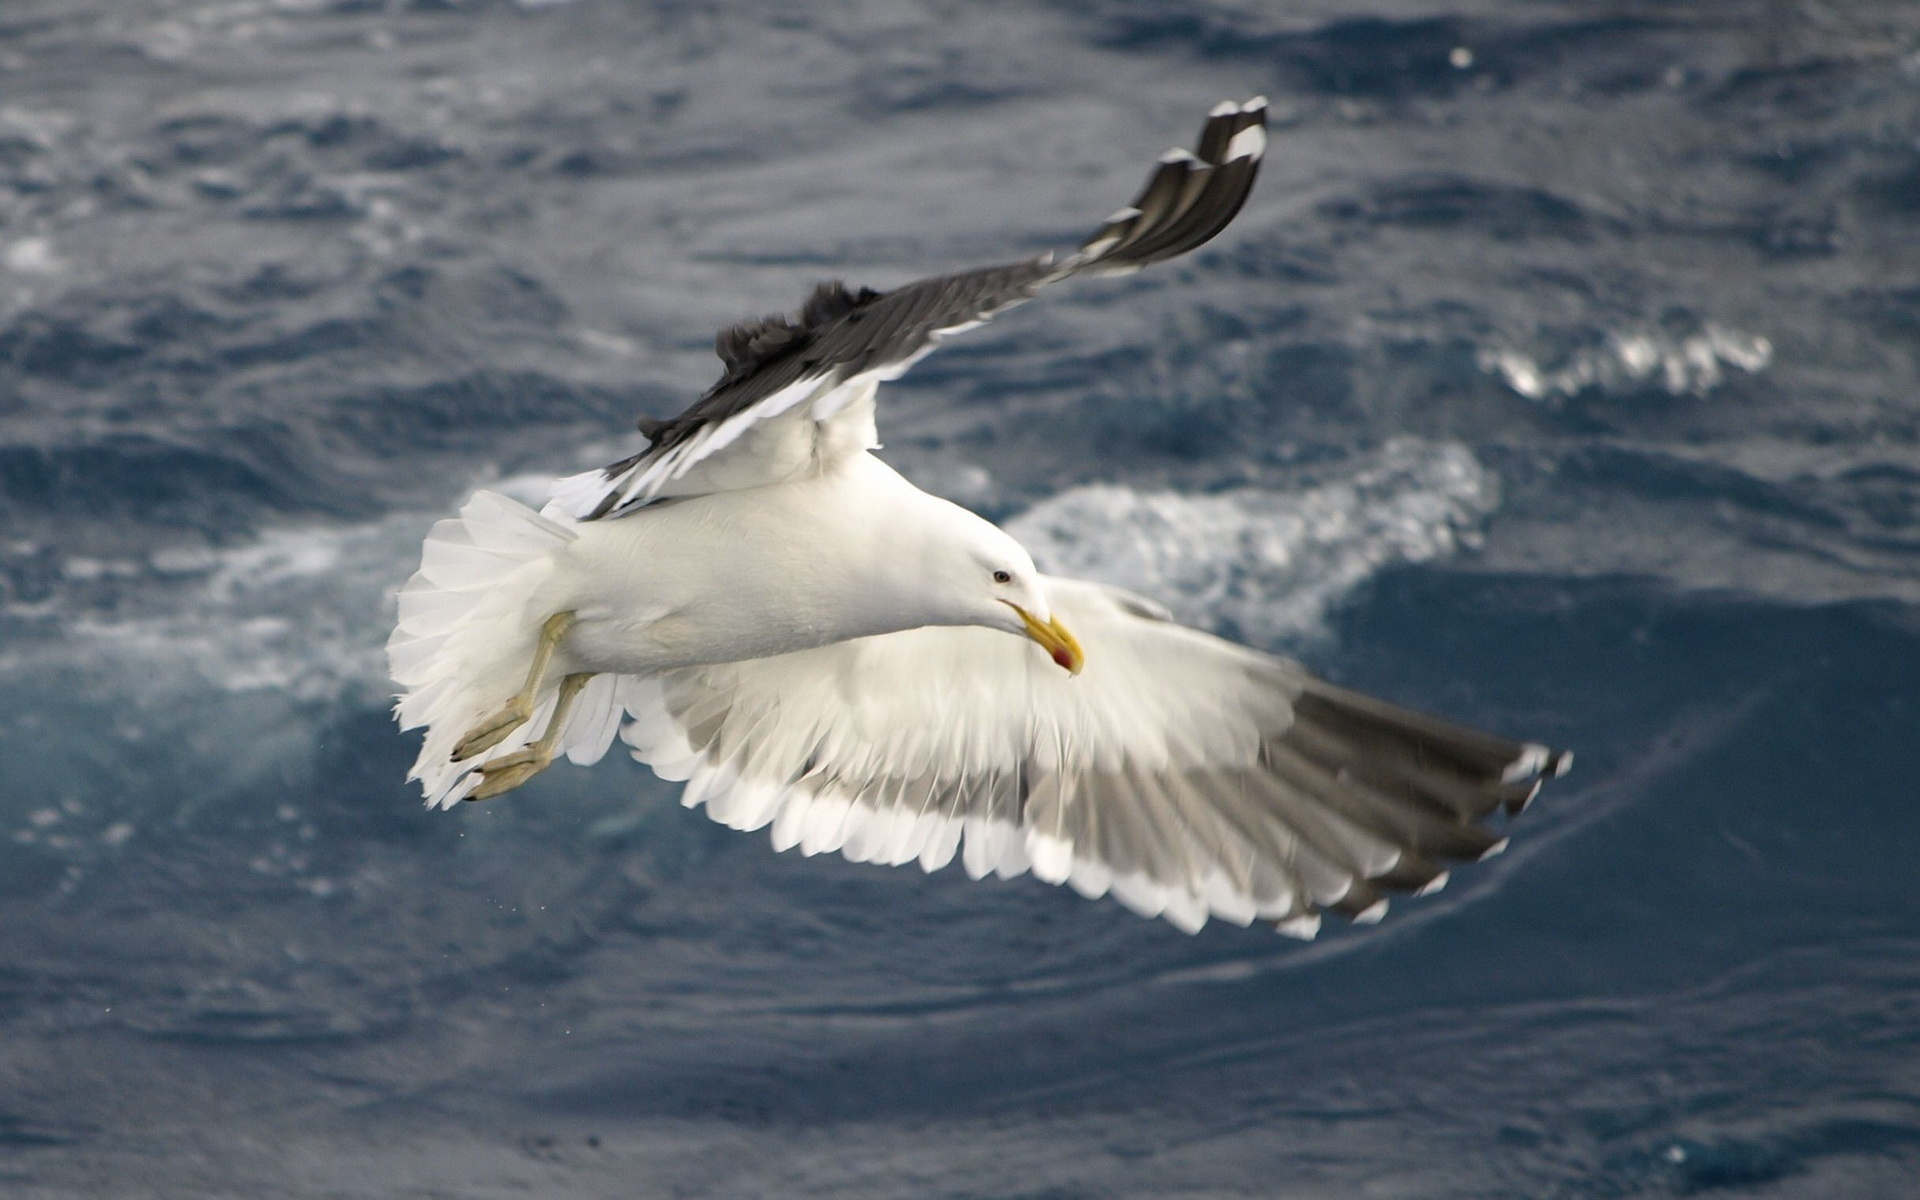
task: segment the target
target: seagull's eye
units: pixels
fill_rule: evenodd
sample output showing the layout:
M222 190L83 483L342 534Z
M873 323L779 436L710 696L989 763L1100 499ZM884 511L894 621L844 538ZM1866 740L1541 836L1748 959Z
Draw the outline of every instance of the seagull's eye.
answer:
M998 584L1007 584L1011 582L1013 577L1011 573L1005 570L995 570L992 575L994 582Z

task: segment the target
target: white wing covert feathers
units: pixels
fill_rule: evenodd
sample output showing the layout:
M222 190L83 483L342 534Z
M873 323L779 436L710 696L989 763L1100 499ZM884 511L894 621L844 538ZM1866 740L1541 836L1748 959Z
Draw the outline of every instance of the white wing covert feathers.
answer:
M715 340L725 373L699 400L674 419L638 423L652 445L628 459L562 481L553 498L561 511L581 521L621 516L659 499L786 481L820 469L826 461L875 447L873 388L898 377L950 335L970 330L1054 283L1075 275L1124 274L1195 249L1217 235L1241 209L1253 185L1265 146L1266 101L1258 97L1243 104L1223 103L1210 114L1193 152L1178 149L1165 155L1134 203L1112 215L1076 252L1057 262L1052 253L1013 263L923 279L884 293L834 282L821 284L793 317L778 314L727 328Z
M1258 918L1306 935L1326 909L1367 921L1385 913L1385 892L1432 890L1445 882L1445 862L1481 858L1505 845L1483 822L1497 811L1517 812L1566 760L1543 747L1497 739L1330 686L1297 665L1172 623L1153 605L1103 585L1050 578L1048 597L1087 650L1085 672L1070 678L1029 643L987 629L924 628L770 658L669 671L623 698L637 718L623 736L663 776L688 779L683 802L738 830L771 826L775 847L934 870L958 856L971 876L1034 874L1193 931L1211 916L1244 925Z

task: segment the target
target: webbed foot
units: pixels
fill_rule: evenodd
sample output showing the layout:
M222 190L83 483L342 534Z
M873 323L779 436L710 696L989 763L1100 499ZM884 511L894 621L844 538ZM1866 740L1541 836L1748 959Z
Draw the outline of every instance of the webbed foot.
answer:
M479 785L465 798L469 801L485 800L517 788L551 765L552 754L537 745L507 755L476 768L483 778Z
M574 702L592 675L587 672L566 675L561 682L554 710L540 739L527 747L482 764L476 768L482 779L466 799L470 801L485 800L519 787L552 764ZM476 747L475 753L496 743L505 735L504 731L484 745ZM520 722L516 721L507 731L517 727Z
M534 655L524 684L504 708L477 724L453 749L450 761L461 762L494 747L531 718L538 687L552 659L555 649L575 620L575 613L568 611L554 614L545 620L540 629Z
M504 708L477 724L455 747L451 756L453 762L463 761L496 746L532 716L532 704L517 697Z

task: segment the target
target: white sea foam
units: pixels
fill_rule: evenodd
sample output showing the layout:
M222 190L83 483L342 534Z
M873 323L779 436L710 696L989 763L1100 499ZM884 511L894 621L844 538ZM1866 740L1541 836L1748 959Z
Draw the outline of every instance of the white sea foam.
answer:
M59 273L63 267L63 263L55 252L52 243L45 237L26 237L7 245L0 259L7 271L21 275L51 275Z
M359 525L291 527L267 530L251 543L231 548L162 548L143 558L68 558L59 569L73 589L48 601L7 605L6 615L50 625L53 636L0 651L0 678L62 667L80 669L143 694L210 688L221 693L280 692L290 700L383 703L389 691L382 648L393 619L393 594L418 565L421 539L440 513L406 512ZM544 503L552 479L545 475L518 475L475 483L536 506Z
M1142 491L1113 484L1072 489L1030 508L1008 526L1049 570L1110 581L1167 602L1185 619L1265 644L1313 634L1328 607L1384 566L1444 556L1467 538L1498 500L1495 480L1462 445L1400 440L1296 491L1245 488L1205 495ZM139 690L279 693L292 701L382 703L389 689L381 649L391 622L391 595L417 564L418 546L434 514L402 513L359 526L273 529L246 546L213 551L159 550L147 561L84 562L72 573L78 587L134 576L170 584L153 588L129 578L132 592L92 610L61 602L60 637L8 655L0 665L8 675L58 665L105 672ZM521 477L487 482L537 502L545 480Z
M176 584L145 596L141 591L94 611L58 606L68 613L60 640L0 664L17 670L63 664L97 672L105 667L140 691L154 685L168 691L199 685L230 693L270 689L298 700L329 700L350 692L369 700L385 689L380 649L389 615L387 596L410 572L429 518L406 513L356 527L270 529L252 544L218 551L159 550L147 561L84 562L68 576L83 581L147 573Z
M1696 334L1680 337L1658 332L1631 331L1611 333L1600 347L1578 351L1552 367L1521 351L1506 346L1481 349L1477 361L1482 370L1498 375L1514 392L1537 402L1555 402L1589 389L1612 390L1628 386L1653 386L1673 395L1705 396L1724 383L1728 367L1753 375L1768 368L1774 349L1768 338L1709 323Z
M1118 485L1094 485L1066 491L1029 509L1007 525L1046 571L1107 581L1166 603L1184 620L1265 644L1313 636L1331 606L1384 566L1439 558L1473 537L1479 523L1498 503L1497 481L1463 445L1399 439L1354 462L1333 477L1295 491L1243 488L1206 495L1140 491Z

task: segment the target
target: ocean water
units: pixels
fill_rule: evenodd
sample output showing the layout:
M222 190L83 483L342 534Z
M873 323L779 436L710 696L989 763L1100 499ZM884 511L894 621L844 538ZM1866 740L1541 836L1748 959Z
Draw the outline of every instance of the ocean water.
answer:
M57 1197L1906 1197L1920 1194L1920 36L1920 9L1899 0L1008 1L8 0L0 8L0 1194ZM1151 593L1191 621L1305 658L1333 679L1578 753L1577 767L1516 824L1512 849L1373 927L1331 929L1312 945L1219 925L1193 937L1057 888L786 856L685 810L636 763L556 770L503 801L430 815L403 781L415 745L392 727L379 649L426 527L483 484L537 501L547 480L626 452L635 413L669 414L710 383L717 326L793 305L821 277L877 286L1073 243L1222 97L1271 96L1273 146L1256 196L1229 234L1186 261L1049 295L934 355L885 397L886 456L918 481L1008 523L1045 563Z

